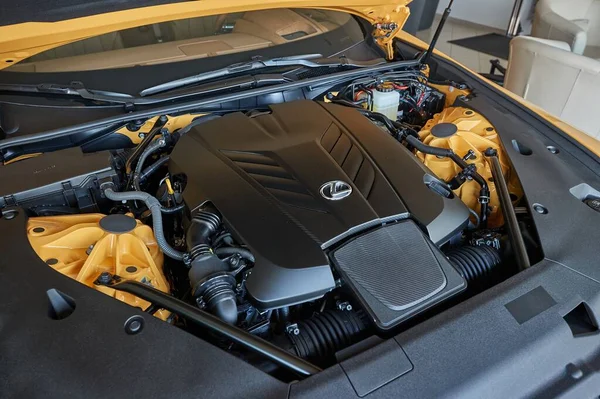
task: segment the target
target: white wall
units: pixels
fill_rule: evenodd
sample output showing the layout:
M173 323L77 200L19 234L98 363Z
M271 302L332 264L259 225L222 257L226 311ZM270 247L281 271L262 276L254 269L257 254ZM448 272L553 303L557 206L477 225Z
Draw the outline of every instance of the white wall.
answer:
M514 0L455 0L452 7L451 17L504 30L508 27L510 17L514 4ZM437 12L441 14L448 4L449 0L441 0ZM420 0L412 0L415 1L422 1Z

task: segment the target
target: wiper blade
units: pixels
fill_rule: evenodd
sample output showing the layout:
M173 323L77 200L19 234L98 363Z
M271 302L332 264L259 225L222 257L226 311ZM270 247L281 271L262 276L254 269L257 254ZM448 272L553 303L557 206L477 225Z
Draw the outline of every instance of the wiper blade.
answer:
M301 66L310 68L333 67L355 67L359 68L375 66L387 62L383 59L378 59L366 61L355 61L345 57L333 58L325 58L320 54L306 54L302 55L275 58L264 60L257 58L247 62L238 63L219 69L167 82L143 90L138 94L141 96L147 96L202 82L207 80L219 78L225 76L264 68L284 66Z
M115 92L86 89L82 82L71 82L71 84L65 85L52 83L32 84L0 84L0 92L40 94L46 96L66 96L75 97L87 100L94 101L117 104L125 104L130 103L136 98L128 94Z
M227 89L240 88L246 89L289 82L290 79L278 74L268 74L244 75L226 82L221 86L221 81L214 82L211 88L177 94L152 97L145 97L232 74L236 74L259 69L280 66L301 66L311 68L331 67L329 68L342 67L367 68L387 63L384 59L377 59L365 61L355 61L345 57L333 58L323 58L321 54L302 55L276 58L264 60L260 59L255 59L249 62L234 64L227 67L168 82L142 90L138 96L117 92L89 89L84 86L82 82L74 81L67 85L53 83L31 84L0 84L0 92L13 93L38 94L44 96L57 96L74 97L85 100L113 104L121 104L127 107L138 105L150 105Z
M139 105L152 105L192 97L206 95L222 91L239 89L243 90L290 82L292 80L280 74L257 74L255 75L244 75L200 86L191 90L144 98L122 93L98 90L86 89L81 82L73 82L69 85L46 83L34 85L26 84L0 84L0 92L34 94L39 94L45 96L65 96L112 104L123 104L127 107Z

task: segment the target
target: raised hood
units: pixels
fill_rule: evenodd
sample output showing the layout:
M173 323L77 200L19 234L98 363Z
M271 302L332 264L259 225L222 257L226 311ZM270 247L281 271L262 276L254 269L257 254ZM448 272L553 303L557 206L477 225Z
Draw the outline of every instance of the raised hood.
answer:
M395 23L395 30L401 29L409 15L409 11L406 6L412 0L240 0L205 0L181 2L170 0L105 0L100 2L91 0L75 0L51 1L21 0L0 6L3 15L0 21L0 69L7 67L37 53L82 39L118 30L173 20L219 14L275 8L318 8L336 10L354 14L374 24ZM393 36L390 32L380 32L386 29L377 29L375 34L379 42L384 48L388 46Z

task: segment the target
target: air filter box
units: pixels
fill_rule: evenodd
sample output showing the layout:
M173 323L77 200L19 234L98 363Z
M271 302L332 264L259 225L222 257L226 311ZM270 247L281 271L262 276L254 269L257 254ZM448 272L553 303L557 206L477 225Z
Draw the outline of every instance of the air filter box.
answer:
M344 280L352 289L358 299L374 321L378 328L384 331L394 328L402 322L460 292L466 288L466 281L452 266L440 250L429 240L412 220L405 220L400 222L383 226L352 239L331 253L332 262Z

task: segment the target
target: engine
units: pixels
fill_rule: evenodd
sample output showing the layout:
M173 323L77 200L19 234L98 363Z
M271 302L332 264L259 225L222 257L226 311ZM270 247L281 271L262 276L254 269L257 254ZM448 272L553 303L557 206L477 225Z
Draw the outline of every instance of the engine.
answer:
M222 215L226 229L255 256L255 264L245 283L248 294L259 309L273 309L315 300L335 288L334 274L328 258L335 248L352 238L392 223L419 225L432 243L441 244L468 225L469 211L457 197L447 198L429 189L426 182L435 178L407 149L355 110L334 104L320 104L310 100L272 106L271 112L252 116L237 112L200 125L188 132L173 149L169 169L172 176L184 175L187 181L183 194L184 201L192 212L209 203ZM381 276L382 261L375 252L364 266L371 269L370 273ZM378 245L389 245L388 256L403 258L406 252L392 240ZM408 282L415 277L411 274L397 273L397 280ZM431 291L423 290L422 297L429 297L439 286L439 280ZM444 287L451 290L465 285L461 280L456 287ZM378 296L377 283L370 294ZM421 238L420 229L412 232ZM430 251L426 245L421 250Z
M360 82L323 95L325 101L302 100L270 105L264 109L185 117L192 122L180 129L167 130L165 116L152 119L153 127L137 147L87 155L73 149L54 152L4 166L5 176L22 176L5 182L0 198L3 213L15 206L25 209L30 217L27 234L33 249L48 266L86 285L231 350L231 343L214 333L199 332L186 323L183 316L142 295L118 288L123 281L133 281L194 308L246 336L257 336L294 355L324 366L334 363L340 351L369 336L392 334L419 315L439 309L449 298L476 293L513 272L501 268L506 238L497 192L485 153L496 151L515 204L523 196L492 125L472 110L446 106L446 95L416 79ZM246 352L243 357L270 372L274 371Z

